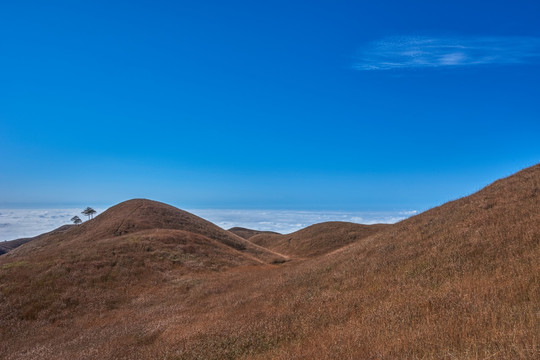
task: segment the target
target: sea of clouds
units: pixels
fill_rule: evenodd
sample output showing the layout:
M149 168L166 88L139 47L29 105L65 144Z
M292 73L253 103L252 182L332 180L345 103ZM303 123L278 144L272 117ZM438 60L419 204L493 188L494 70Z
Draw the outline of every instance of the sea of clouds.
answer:
M270 231L275 231L281 233L290 233L314 224L327 221L344 221L364 224L387 223L394 223L416 214L416 211L397 211L379 212L371 211L355 212L333 211L308 211L286 210L192 210L193 213L210 221L223 228L228 229L232 227L242 227L259 230Z
M77 214L83 221L87 218L81 214L81 209L0 209L0 241L11 240L20 238L31 237L53 230L63 225L72 223L70 219Z
M207 209L194 209L189 211L225 229L233 227L243 227L260 230L289 233L313 224L328 221L344 221L364 224L385 223L394 223L417 213L416 211L368 211L356 212L334 211L307 211L285 210L247 210ZM0 241L12 240L19 238L32 237L55 229L63 225L71 223L70 219L77 214L83 221L87 219L80 213L82 209L0 209ZM98 215L105 209L96 209Z

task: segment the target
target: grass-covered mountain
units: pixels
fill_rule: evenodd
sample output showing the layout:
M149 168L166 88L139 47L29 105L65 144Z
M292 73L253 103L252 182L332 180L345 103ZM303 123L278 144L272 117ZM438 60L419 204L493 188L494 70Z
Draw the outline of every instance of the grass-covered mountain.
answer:
M249 238L250 241L256 244L289 256L299 258L311 257L326 254L332 251L336 250L386 229L391 225L383 224L365 225L338 221L315 224L290 234L283 235L268 233L263 233L257 234Z
M179 210L160 204L161 220L150 221L155 203L142 200L120 204L122 211L102 214L95 219L55 237L28 243L0 257L0 357L8 359L135 359L538 359L540 355L540 164L493 183L477 193L443 205L403 221L350 240L351 225L335 223L306 231L254 242L272 249L267 251L254 244ZM277 265L283 257L278 249L294 260ZM323 230L335 235L326 243ZM321 252L310 253L321 246Z
M252 237L256 235L263 234L274 234L279 235L279 233L270 231L262 231L251 229L240 227L234 227L229 229L228 230L228 231L246 239L250 239Z

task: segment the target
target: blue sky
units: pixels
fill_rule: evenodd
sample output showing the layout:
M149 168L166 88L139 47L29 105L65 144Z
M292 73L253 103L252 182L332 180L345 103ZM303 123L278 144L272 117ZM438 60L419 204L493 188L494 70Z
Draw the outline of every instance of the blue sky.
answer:
M0 5L0 207L107 206L136 196L155 199L186 208L361 210L422 210L474 192L490 182L540 161L540 30L538 1L270 1L1 1Z

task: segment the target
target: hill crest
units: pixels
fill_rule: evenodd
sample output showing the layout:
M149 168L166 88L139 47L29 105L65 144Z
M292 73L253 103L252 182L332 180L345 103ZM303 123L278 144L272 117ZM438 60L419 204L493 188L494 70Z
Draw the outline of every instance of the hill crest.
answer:
M280 235L279 233L271 231L266 231L250 229L242 227L234 227L229 229L228 230L228 231L245 239L249 239L254 236L256 235L263 234L271 234Z
M332 221L312 225L292 233L283 235L275 234L258 234L248 238L251 242L289 256L294 257L307 258L326 254L382 231L392 226L388 224L382 224L366 225L347 222Z
M200 235L219 242L236 250L250 255L262 262L280 262L285 260L281 255L253 244L242 238L221 228L214 224L195 215L164 203L146 199L131 199L118 204L108 209L94 218L77 226L73 226L61 233L55 233L45 238L38 238L15 250L16 254L28 253L38 248L60 241L66 244L84 244L94 240L111 238L136 233L140 231L157 229L168 230L180 230Z

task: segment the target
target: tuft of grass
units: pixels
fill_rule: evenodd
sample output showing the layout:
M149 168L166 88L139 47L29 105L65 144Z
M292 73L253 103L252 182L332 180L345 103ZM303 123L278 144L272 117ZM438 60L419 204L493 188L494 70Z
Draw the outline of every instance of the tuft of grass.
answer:
M19 268L29 266L29 262L27 261L13 261L15 262L10 262L2 265L2 270L6 270L15 268Z

